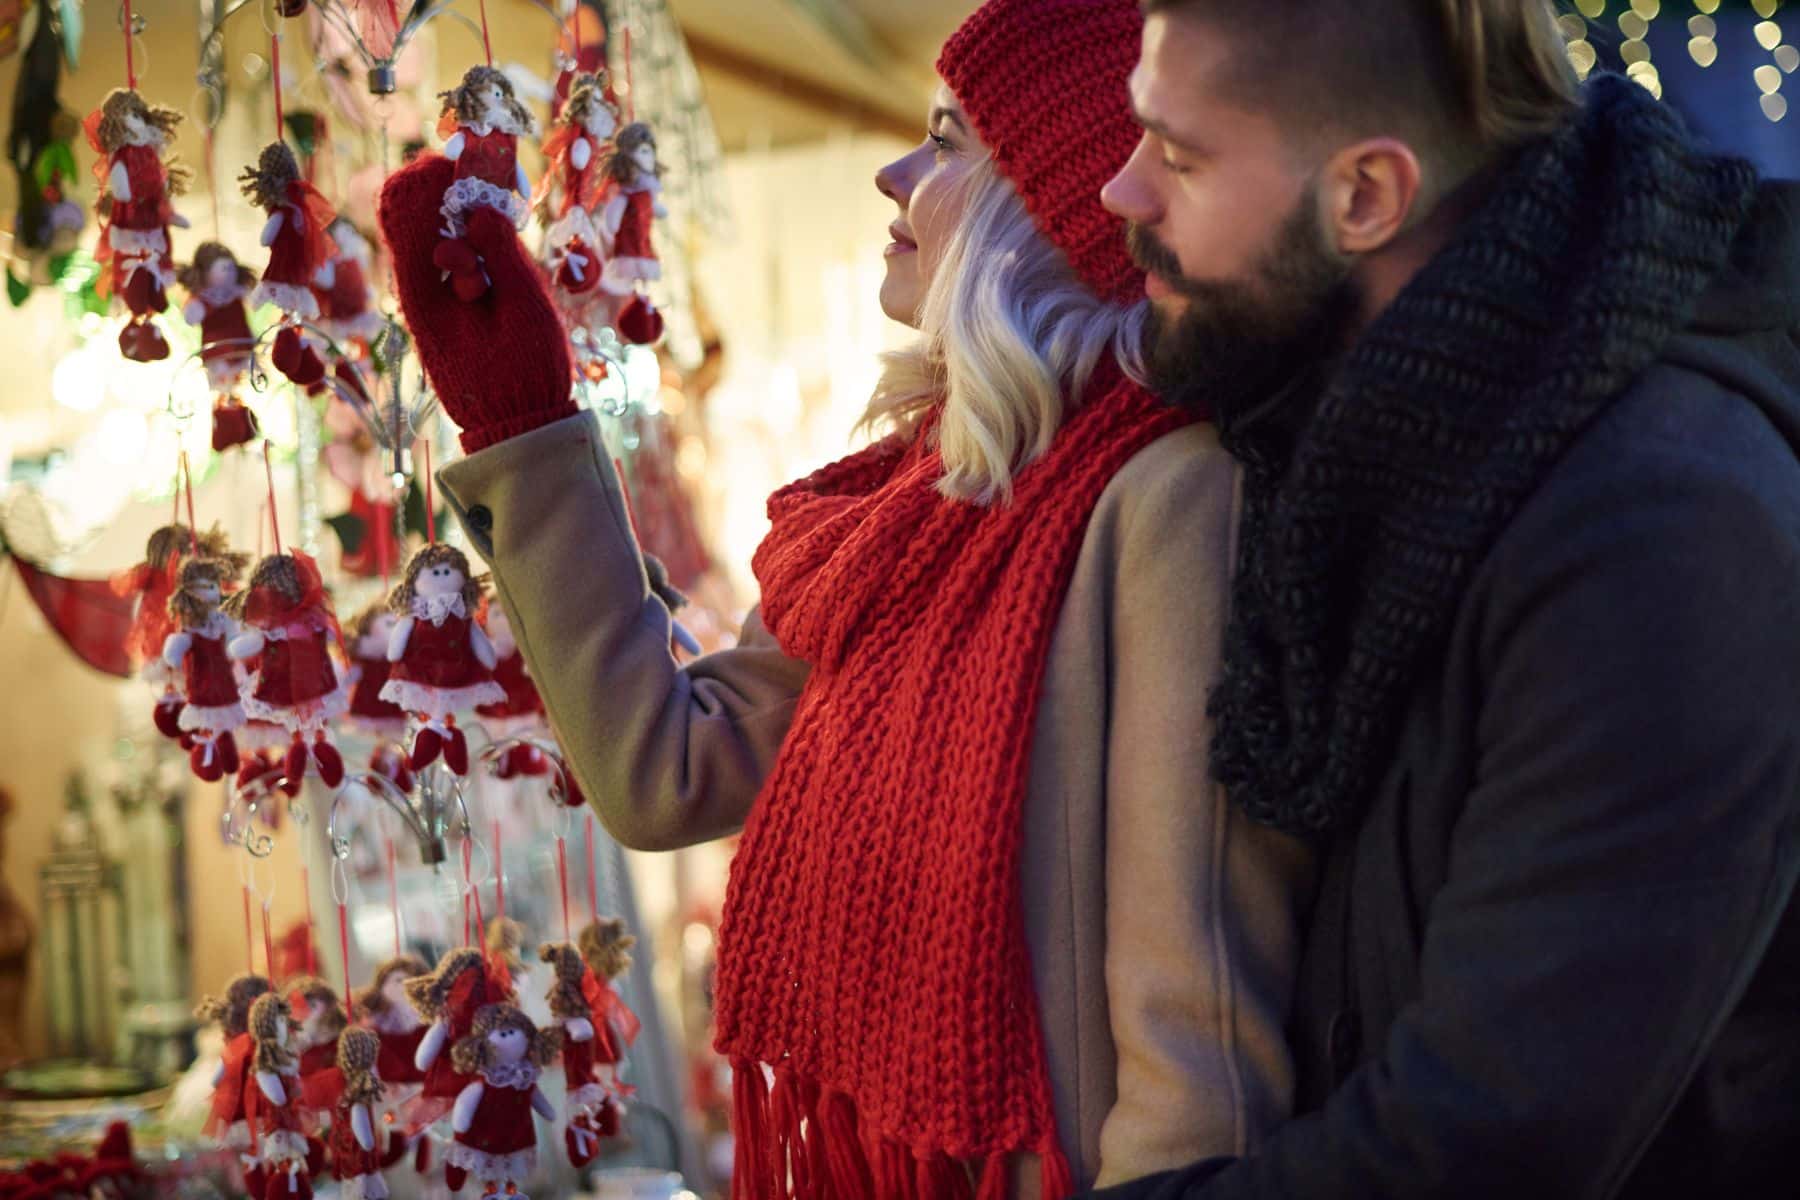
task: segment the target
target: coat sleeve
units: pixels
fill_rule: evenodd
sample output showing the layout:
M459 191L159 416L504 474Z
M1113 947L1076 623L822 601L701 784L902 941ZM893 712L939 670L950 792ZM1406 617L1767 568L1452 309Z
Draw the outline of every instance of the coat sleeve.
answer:
M1595 469L1596 455L1620 453L1611 443L1579 447L1586 473L1534 496L1480 572L1469 596L1485 684L1477 715L1478 761L1449 850L1450 875L1428 909L1416 1002L1401 1012L1375 1057L1351 1074L1318 1112L1286 1125L1257 1156L1146 1181L1107 1195L1146 1200L1562 1196L1598 1200L1617 1194L1745 993L1791 901L1800 869L1800 620L1800 496L1760 492L1742 464L1762 451L1747 437L1725 451L1684 447L1687 429L1629 457L1630 471Z
M593 414L582 413L512 438L442 468L437 478L474 545L489 565L516 639L582 789L613 836L636 849L670 849L723 836L741 827L779 748L808 669L782 653L752 610L738 646L678 665L670 650L670 613L649 589L618 483Z
M1210 1155L1246 1153L1291 1114L1294 1072L1284 1031L1299 957L1299 931L1312 882L1315 856L1302 842L1247 821L1209 777L1207 694L1217 674L1230 585L1237 472L1209 427L1192 427L1160 440L1134 458L1113 482L1120 500L1110 625L1105 816L1106 995L1116 1054L1117 1096L1101 1127L1099 1184L1105 1185Z

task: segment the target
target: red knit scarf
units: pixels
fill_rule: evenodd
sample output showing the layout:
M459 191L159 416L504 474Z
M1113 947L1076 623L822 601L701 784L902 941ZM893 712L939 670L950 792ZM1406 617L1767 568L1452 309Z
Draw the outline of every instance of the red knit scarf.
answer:
M968 1166L979 1168L981 1200L1007 1195L1011 1154L1042 1155L1045 1200L1068 1196L1074 1187L1059 1143L1019 896L1018 864L1031 737L1049 645L1092 509L1113 473L1140 448L1187 421L1107 366L1044 457L1017 473L1011 502L982 505L945 499L934 488L944 469L927 429L905 446L891 438L777 492L768 503L773 528L754 558L766 622L786 653L812 665L785 741L751 815L732 869L722 925L716 987L718 1046L736 1068L737 1200L953 1200L974 1193ZM774 1068L772 1094L761 1063Z

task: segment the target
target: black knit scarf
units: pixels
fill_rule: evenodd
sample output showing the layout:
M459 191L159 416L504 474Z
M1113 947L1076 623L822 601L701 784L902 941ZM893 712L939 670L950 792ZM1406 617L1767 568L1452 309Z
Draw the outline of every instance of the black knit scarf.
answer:
M1723 265L1755 195L1755 171L1743 161L1706 155L1691 142L1677 118L1632 82L1602 76L1587 85L1584 108L1560 132L1523 152L1454 239L1364 333L1322 386L1282 398L1288 420L1221 421L1225 442L1247 467L1241 549L1221 681L1212 697L1214 774L1252 818L1297 834L1318 837L1355 825L1390 753L1404 706L1421 672L1439 654L1472 570L1565 449L1658 355Z

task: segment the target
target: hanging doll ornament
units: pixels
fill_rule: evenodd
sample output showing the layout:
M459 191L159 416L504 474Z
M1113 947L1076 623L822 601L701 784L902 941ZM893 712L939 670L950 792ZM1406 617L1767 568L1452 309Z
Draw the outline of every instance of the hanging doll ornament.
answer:
M428 1027L406 992L407 980L427 975L429 967L415 955L403 954L386 960L377 967L370 985L357 995L357 1008L367 1025L379 1038L380 1074L385 1082L397 1085L423 1083L425 1073L413 1061Z
M178 689L183 703L178 720L179 728L194 735L189 764L198 778L210 783L239 770L241 762L233 733L246 722L237 679L226 649L237 634L237 625L221 608L225 587L242 570L242 563L226 559L194 558L182 563L176 590L168 602L168 611L177 626L164 643L163 661L180 676Z
M387 653L393 669L379 696L414 714L419 726L410 753L410 766L417 772L436 760L441 750L446 765L457 776L467 775L468 753L464 732L455 724L455 714L480 704L504 701L505 693L493 677L495 650L475 618L481 599L481 586L462 551L441 542L423 546L409 561L402 583L393 591L388 604L397 617Z
M491 66L471 66L456 89L439 94L444 104L438 130L447 137L444 154L456 164L453 181L444 194L441 211L444 222L434 261L461 300L472 301L486 292L489 283L476 250L464 239L469 214L479 208L491 208L506 216L515 227L523 223L532 188L517 155L518 139L534 132L533 120L504 74Z
M469 1080L456 1097L451 1118L454 1141L446 1155L445 1182L454 1193L472 1176L482 1185L484 1197L502 1194L527 1200L519 1186L536 1168L536 1133L532 1112L554 1122L557 1110L537 1085L540 1072L556 1055L561 1038L555 1030L540 1031L524 1011L509 1002L486 1005L477 1014L469 1033L455 1044L451 1054L458 1068Z
M415 780L404 754L396 753L394 745L404 739L407 719L405 710L381 695L393 669L387 653L398 618L382 600L365 607L353 624L349 647L350 667L349 725L375 740L369 768L391 780L402 792L411 792ZM393 1081L392 1073L384 1073L384 1078Z
M546 708L529 674L502 604L497 596L491 598L487 610L486 630L497 657L494 678L506 694L503 700L478 706L476 712L491 742L518 739L501 757L494 771L500 779L509 779L518 776L541 776L548 773L551 765L540 751L524 739L548 733Z
M100 291L103 296L118 293L132 316L119 335L120 352L128 359L147 363L168 357L167 339L150 318L167 308L166 290L175 279L168 227L186 228L189 222L173 210L172 197L185 189L189 172L162 157L183 117L177 110L148 104L134 89L114 89L84 124L88 139L97 156L94 170L103 191L99 201L100 233L95 258L101 269Z
M312 285L319 311L317 324L339 343L371 343L386 325L375 305L369 279L372 267L372 250L368 241L348 218L338 217L327 228L336 250L315 272Z
M181 565L189 555L229 561L241 572L244 560L227 552L224 534L216 528L196 537L186 525L173 523L158 528L147 541L144 561L113 578L112 587L116 594L135 598L136 604L125 648L133 661L142 663L141 677L160 692L153 715L155 726L165 737L190 740L179 725L183 701L175 685L179 675L163 658L168 637L177 630L168 605L178 583Z
M246 588L230 597L226 609L247 628L228 648L234 658L262 657L243 703L248 716L277 723L287 730L291 739L286 757L283 791L297 796L310 758L325 786L336 788L345 773L341 757L330 737L327 724L346 710L347 699L331 659L330 646L339 640L338 627L316 565L309 556L296 551L267 556L258 563Z
M600 252L601 240L593 221L611 187L606 168L621 115L604 73L576 75L567 99L542 150L549 165L539 190L538 214L546 224L546 261L556 288L572 297L588 294L599 285L603 263Z
M246 1110L246 1094L256 1047L249 1031L249 1014L254 1001L272 990L268 979L258 974L243 974L230 981L222 998L207 997L194 1012L198 1020L217 1023L224 1038L223 1058L213 1078L212 1099L202 1133L228 1150L243 1153L250 1149L251 1137ZM245 1177L248 1194L261 1197L265 1181L260 1165L251 1164Z
M182 310L183 317L200 331L202 359L214 397L211 447L216 453L250 441L259 433L255 417L236 394L237 384L253 364L254 335L249 324L246 300L256 282L255 273L240 264L228 247L215 240L200 244L191 263L180 271L179 280L189 297Z
M336 990L323 977L308 975L288 982L282 990L297 1026L291 1031L292 1045L298 1056L302 1108L315 1120L330 1121L334 1098L337 1043L349 1023ZM324 1144L309 1141L309 1166L315 1175L324 1153Z
M640 1032L641 1022L619 995L613 982L629 970L633 960L630 952L637 941L620 918L599 918L584 927L578 935L578 946L588 972L582 979L583 992L597 1036L593 1057L594 1074L606 1093L592 1124L601 1138L617 1136L624 1113L624 1101L636 1090L623 1082L622 1073L628 1051Z
M415 1051L414 1065L423 1075L422 1093L407 1105L407 1125L416 1129L434 1121L448 1111L469 1080L446 1051L471 1032L476 1013L488 1005L514 999L511 980L504 968L489 968L481 951L467 947L448 951L431 974L410 979L403 985L413 1007L430 1024Z
M335 1045L335 1086L329 1142L333 1172L340 1183L339 1195L354 1200L384 1200L390 1194L382 1172L387 1160L380 1137L385 1088L380 1070L381 1048L377 1035L368 1029L347 1029Z
M621 338L632 344L650 344L661 338L663 319L640 288L642 284L661 279L661 267L652 242L653 219L668 216L660 197L661 185L654 133L646 123L634 122L621 130L605 171L617 189L604 204L601 230L609 254L600 280L602 288L613 297L627 297L614 322Z
M587 995L598 985L576 946L566 943L544 943L539 950L540 960L552 965L553 978L546 1001L562 1033L562 1061L566 1087L564 1143L570 1165L580 1169L593 1160L604 1137L618 1132L617 1107L597 1068L603 1064L614 1068L622 1056L613 1043L606 1023L597 1024ZM601 1132L604 1124L611 1132Z
M309 1200L312 1194L308 1164L309 1145L301 1103L299 1063L292 1051L292 1016L288 1003L272 991L257 998L250 1008L249 1027L255 1051L252 1063L253 1086L247 1088L246 1112L249 1118L256 1155L264 1175L263 1200Z
M270 250L269 262L252 296L252 304L270 303L286 314L271 348L271 363L297 386L308 387L322 382L326 370L317 349L304 335L299 322L316 320L321 313L311 285L319 270L337 251L328 229L336 214L328 200L303 178L292 150L279 140L264 147L254 168L247 168L239 178L243 194L269 215L259 241Z

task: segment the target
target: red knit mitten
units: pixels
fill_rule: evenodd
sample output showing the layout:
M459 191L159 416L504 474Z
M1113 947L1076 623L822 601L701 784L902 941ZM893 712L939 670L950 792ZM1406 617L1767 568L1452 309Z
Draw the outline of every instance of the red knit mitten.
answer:
M464 243L477 254L489 288L474 299L461 299L435 258L441 241L439 211L445 191L454 178L455 165L439 155L424 155L394 174L383 187L378 218L391 255L400 303L422 364L446 412L462 428L462 447L470 453L577 412L571 393L571 361L566 333L536 265L527 257L512 225L497 211L480 207L468 213Z

